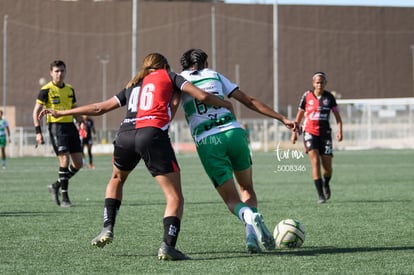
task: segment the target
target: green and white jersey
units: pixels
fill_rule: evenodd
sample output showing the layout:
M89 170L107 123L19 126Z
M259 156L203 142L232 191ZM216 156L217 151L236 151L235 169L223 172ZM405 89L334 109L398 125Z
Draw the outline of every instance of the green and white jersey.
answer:
M6 136L6 129L8 126L8 122L4 119L0 119L0 136Z
M236 128L241 128L241 126L236 120L235 116L228 109L221 107L207 105L200 102L186 93L183 93L181 98L183 110L193 138L196 143L208 136ZM224 97L231 97L232 92L238 89L238 86L219 73L207 68L198 71L188 70L182 72L181 75L193 84L208 93L216 95L224 99Z

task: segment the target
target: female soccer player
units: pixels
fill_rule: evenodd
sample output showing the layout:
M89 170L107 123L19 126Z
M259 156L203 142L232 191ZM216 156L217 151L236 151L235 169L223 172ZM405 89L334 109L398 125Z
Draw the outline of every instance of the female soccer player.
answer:
M3 118L3 112L4 111L0 110L0 145L2 164L2 169L6 169L6 153L5 149L7 144L11 142L10 136L10 132L9 125L7 120Z
M246 132L229 109L206 105L190 95L182 94L182 104L199 157L205 170L217 191L227 206L230 212L237 216L246 226L246 248L249 253L257 253L261 251L258 241L268 250L275 249L275 241L265 224L262 216L257 210L257 198L253 186L251 157ZM237 100L253 111L278 120L291 129L295 129L295 123L272 109L257 99L250 96L241 91L238 86L216 71L209 69L207 61L208 56L202 49L190 49L181 56L181 63L183 70L182 75L198 87L217 97L231 97ZM239 193L235 186L233 173L237 180Z
M55 117L72 114L97 116L122 106L127 106L126 115L120 127L114 143L113 164L113 172L106 189L103 229L99 235L91 241L93 246L102 247L113 241L113 232L116 216L121 206L123 186L129 174L142 158L151 174L157 181L164 193L166 200L166 206L163 219L164 229L163 241L158 252L158 259L163 260L185 260L190 258L175 248L182 218L184 201L181 187L180 170L168 134L168 129L175 110L171 106L178 106L179 90L189 94L205 104L224 107L231 109L233 108L230 102L209 94L199 89L179 75L171 71L167 59L159 53L151 53L145 57L140 71L117 95L105 101L83 106L69 110L61 111L47 110L46 112Z
M305 150L309 157L312 168L312 175L318 195L318 203L325 203L331 196L331 192L329 183L332 176L332 157L333 159L331 129L329 121L331 110L335 117L338 129L336 137L338 141L342 141L342 121L335 98L329 91L324 90L327 83L326 73L322 72L316 72L312 77L313 90L309 90L304 93L300 101L299 107L296 118L296 123L300 124L303 118L305 118L303 127L304 131L303 135ZM297 133L293 132L291 138L293 144L297 139ZM321 164L322 166L322 176L321 173Z
M95 169L95 167L93 163L93 159L92 148L95 136L96 136L96 132L94 124L94 121L86 115L83 115L81 120L79 123L79 135L81 140L82 146L83 162L84 166L86 165L86 161L84 153L85 147L86 147L88 155L89 161L88 167L91 169Z

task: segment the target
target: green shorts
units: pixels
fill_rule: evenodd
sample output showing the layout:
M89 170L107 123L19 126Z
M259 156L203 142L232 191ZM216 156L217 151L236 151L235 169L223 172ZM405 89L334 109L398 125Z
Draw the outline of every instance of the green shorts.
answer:
M242 128L236 128L227 131L206 137L197 143L197 152L204 168L207 174L212 181L215 187L221 186L226 181L233 177L233 171L241 171L249 168L252 164L246 133Z
M2 148L6 147L7 141L7 139L5 135L4 136L0 136L0 147Z

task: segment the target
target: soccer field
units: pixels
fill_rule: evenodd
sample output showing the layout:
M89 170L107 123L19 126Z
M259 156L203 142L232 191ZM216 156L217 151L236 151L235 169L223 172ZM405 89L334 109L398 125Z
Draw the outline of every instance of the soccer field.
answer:
M167 262L159 261L156 255L162 236L162 217L164 209L164 198L160 189L141 162L137 168L130 176L124 188L124 199L117 219L114 242L102 249L91 247L90 240L101 231L102 223L104 190L111 173L111 155L95 156L95 170L81 170L70 182L70 194L74 207L67 209L54 206L46 187L57 178L58 163L55 157L37 157L8 159L6 170L0 171L0 218L2 232L0 236L0 274L359 274L414 274L414 150L373 150L369 151L335 151L334 164L334 176L331 183L332 197L326 204L318 205L307 157L293 151L283 154L274 152L253 154L255 187L259 200L259 209L271 231L281 219L292 218L298 219L305 226L306 238L302 248L290 250L277 250L249 256L245 251L244 228L241 222L228 211L206 176L196 155L192 154L181 154L177 156L182 170L182 181L185 198L185 212L177 248L192 257L192 261Z

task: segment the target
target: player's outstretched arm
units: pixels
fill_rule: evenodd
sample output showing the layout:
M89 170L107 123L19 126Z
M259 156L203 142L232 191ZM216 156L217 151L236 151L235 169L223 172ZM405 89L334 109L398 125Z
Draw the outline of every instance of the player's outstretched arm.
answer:
M44 115L49 114L55 117L59 117L69 115L83 115L98 116L120 107L119 103L115 97L113 97L105 101L99 102L77 107L72 109L55 111L51 109L46 109L42 110L39 114L39 119L41 119Z
M284 124L288 129L295 130L296 126L295 122L288 119L286 117L279 113L275 111L271 108L259 100L255 98L248 95L242 91L238 89L231 94L231 96L240 102L248 108L256 112L266 116L272 118L276 119Z

